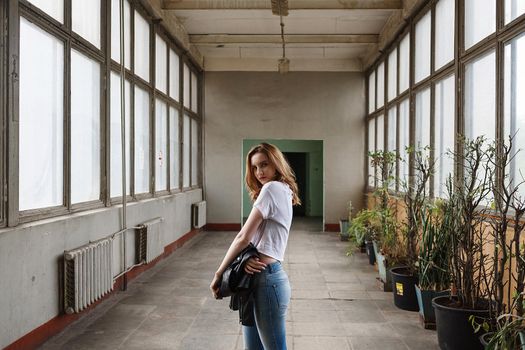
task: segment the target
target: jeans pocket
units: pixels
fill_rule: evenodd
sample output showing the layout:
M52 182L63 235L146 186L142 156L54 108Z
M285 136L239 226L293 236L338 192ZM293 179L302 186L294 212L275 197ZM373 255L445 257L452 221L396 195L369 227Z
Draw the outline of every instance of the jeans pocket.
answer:
M286 310L288 306L290 301L291 293L290 287L288 283L282 283L280 284L274 284L273 283L272 288L274 291L279 309Z

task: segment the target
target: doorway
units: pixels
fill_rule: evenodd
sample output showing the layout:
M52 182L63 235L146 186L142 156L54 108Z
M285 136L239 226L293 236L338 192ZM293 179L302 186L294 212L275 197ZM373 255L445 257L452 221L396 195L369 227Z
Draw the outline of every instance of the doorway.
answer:
M299 196L301 200L301 205L293 207L293 216L306 216L306 212L308 196L307 189L307 153L301 152L283 152L295 174L298 187L299 191Z

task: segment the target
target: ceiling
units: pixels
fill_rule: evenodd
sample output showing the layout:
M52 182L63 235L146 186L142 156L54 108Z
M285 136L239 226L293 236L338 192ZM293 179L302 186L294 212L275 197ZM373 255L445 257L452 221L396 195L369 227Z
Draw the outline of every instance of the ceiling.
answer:
M369 52L377 47L380 32L394 12L403 10L402 1L384 0L288 0L289 15L283 17L284 26L286 57L290 59L290 71L361 71L363 67L362 61ZM208 71L234 70L277 71L277 61L282 55L282 42L279 16L272 14L271 0L163 0L163 10L173 13L184 27L189 35L190 43L198 49L204 58L204 69Z

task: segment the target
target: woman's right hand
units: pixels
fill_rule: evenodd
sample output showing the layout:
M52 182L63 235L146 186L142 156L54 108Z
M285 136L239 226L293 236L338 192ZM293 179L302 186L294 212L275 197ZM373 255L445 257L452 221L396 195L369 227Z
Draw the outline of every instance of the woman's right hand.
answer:
M259 257L255 256L254 256L247 260L247 261L244 268L244 271L248 274L260 273L261 272L266 268L266 264L260 261Z

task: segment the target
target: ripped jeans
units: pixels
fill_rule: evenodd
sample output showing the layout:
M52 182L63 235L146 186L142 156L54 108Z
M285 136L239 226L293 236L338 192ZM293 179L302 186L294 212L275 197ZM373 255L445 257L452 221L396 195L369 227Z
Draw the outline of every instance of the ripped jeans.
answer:
M286 350L286 333L285 324L287 309L290 302L291 294L291 290L287 274L283 269L280 262L276 262L271 264L267 265L266 269L256 275L254 289L254 309L256 326L253 327L243 326L244 349L251 350Z

